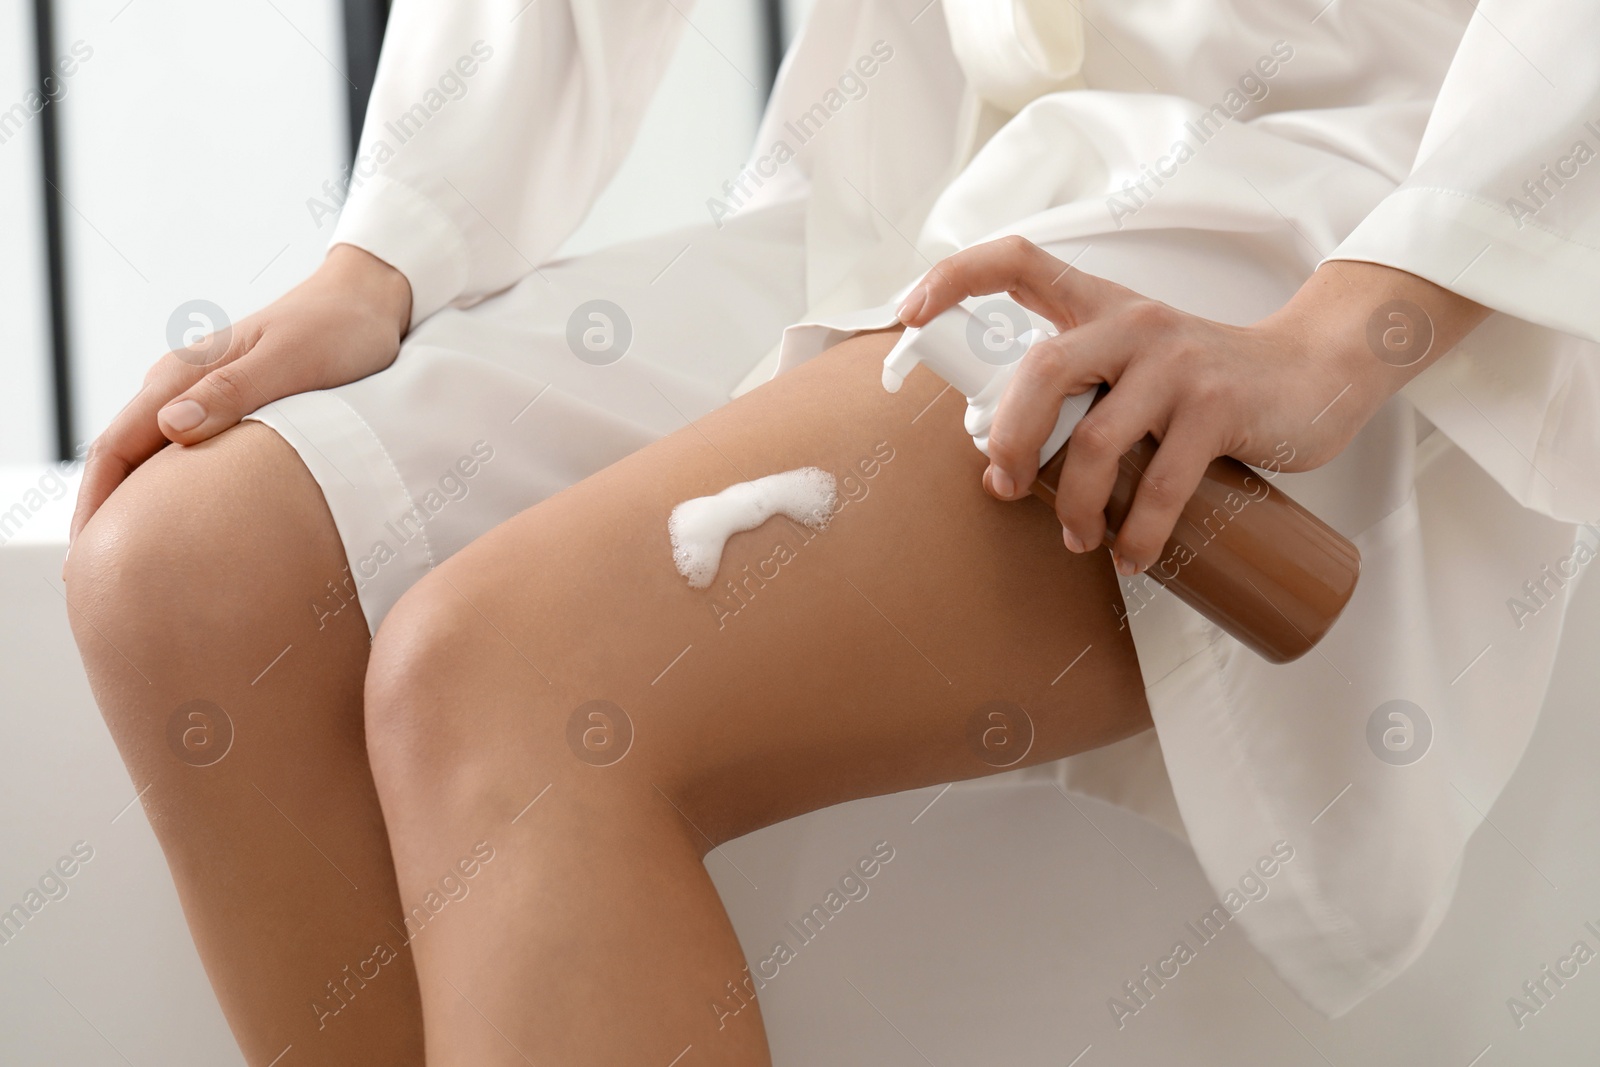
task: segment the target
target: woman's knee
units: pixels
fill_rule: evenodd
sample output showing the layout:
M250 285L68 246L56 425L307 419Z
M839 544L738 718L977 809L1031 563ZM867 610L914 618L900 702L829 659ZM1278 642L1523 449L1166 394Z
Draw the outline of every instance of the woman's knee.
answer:
M364 694L367 751L379 792L388 806L395 798L394 789L403 786L408 795L437 799L440 790L486 784L496 750L512 740L501 719L503 702L518 689L504 636L461 592L448 576L449 563L411 587L384 617L369 653Z
M452 632L461 620L436 573L426 576L408 590L385 615L374 637L366 671L363 700L367 743L375 764L413 758L432 741L435 715L429 709L437 709L453 686L451 657Z
M133 683L164 685L175 672L203 671L228 640L246 646L259 625L301 598L306 619L313 619L314 594L326 580L343 580L344 553L319 489L290 447L270 428L249 421L196 446L166 448L135 470L111 495L75 540L65 570L69 619L91 675L124 672Z
M386 615L374 639L368 661L364 699L367 752L378 791L388 813L415 809L437 814L450 810L512 804L510 815L528 801L524 793L530 781L582 788L591 800L601 804L613 786L625 791L672 780L676 750L660 709L636 706L632 718L609 698L627 700L616 687L628 651L616 648L601 629L579 650L552 660L552 630L593 624L579 606L592 591L572 568L552 567L534 580L519 576L514 595L500 595L513 564L503 553L508 546L478 544L449 560L410 588ZM654 726L651 744L632 745L633 729L648 721Z

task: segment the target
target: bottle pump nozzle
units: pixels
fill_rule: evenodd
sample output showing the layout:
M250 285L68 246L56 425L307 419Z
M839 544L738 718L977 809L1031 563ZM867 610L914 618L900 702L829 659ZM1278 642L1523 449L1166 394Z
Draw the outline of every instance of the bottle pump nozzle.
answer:
M1029 346L1056 333L1048 323L1037 319L1016 302L1004 297L987 297L954 305L920 328L907 328L884 360L883 383L886 390L896 393L916 363L924 364L969 399L964 426L979 450L988 455L988 435L1001 396ZM1065 399L1054 430L1039 452L1040 468L1059 451L1096 394L1092 389Z

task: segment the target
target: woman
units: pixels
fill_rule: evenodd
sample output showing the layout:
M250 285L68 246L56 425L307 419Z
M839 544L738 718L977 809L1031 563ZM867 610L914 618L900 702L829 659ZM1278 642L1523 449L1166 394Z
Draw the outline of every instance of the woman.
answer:
M1527 744L1600 490L1594 471L1599 192L1579 143L1600 144L1600 76L1585 60L1600 20L1587 4L1301 6L1257 0L1182 6L895 0L820 2L786 63L749 164L709 201L707 226L562 262L549 262L621 157L685 18L671 5L565 0L444 8L396 6L352 184L324 266L217 344L169 354L91 452L67 572L73 621L95 690L163 844L210 979L250 1061L353 1062L767 1063L758 1011L716 1012L731 988L754 988L701 858L722 841L829 803L1028 766L1132 807L1188 837L1219 894L1269 854L1278 880L1238 920L1286 980L1321 1011L1340 1014L1413 961L1444 916L1462 849ZM1207 460L1224 453L1279 471L1284 487L1361 547L1364 576L1346 615L1311 656L1270 667L1144 577ZM960 399L926 370L887 395L878 368L895 335L968 295L1006 291L1053 320L1062 336L1031 350L994 426L992 465L963 436ZM712 591L692 590L672 568L665 523L674 504L757 476L810 465L842 474L844 505L822 533L771 525L731 540ZM1055 517L1027 495L1041 442L1063 397L1103 380L1114 387L1073 435ZM1116 454L1148 431L1163 440L1112 558L1097 549ZM999 759L978 737L998 701L1025 754Z

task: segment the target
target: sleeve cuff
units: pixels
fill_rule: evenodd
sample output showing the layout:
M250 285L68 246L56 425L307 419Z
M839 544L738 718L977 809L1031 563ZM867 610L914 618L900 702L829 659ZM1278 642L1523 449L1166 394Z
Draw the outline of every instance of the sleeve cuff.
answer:
M1335 260L1367 261L1408 271L1486 306L1518 318L1593 341L1600 341L1600 266L1600 249L1581 243L1538 223L1524 221L1520 228L1508 210L1468 194L1440 188L1406 187L1386 197L1324 261Z
M411 328L464 292L469 274L465 240L451 218L421 193L387 176L376 174L366 179L344 204L329 244L347 243L361 248L398 269L409 281L412 297Z

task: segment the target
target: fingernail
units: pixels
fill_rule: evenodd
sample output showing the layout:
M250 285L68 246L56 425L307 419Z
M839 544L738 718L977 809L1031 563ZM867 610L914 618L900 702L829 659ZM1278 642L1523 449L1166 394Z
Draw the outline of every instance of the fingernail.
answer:
M1120 575L1127 577L1132 577L1137 571L1137 566L1131 561L1114 553L1115 568Z
M1071 551L1075 553L1080 553L1084 551L1083 543L1067 528L1063 526L1062 531L1064 544Z
M908 322L920 312L926 303L928 294L925 287L919 285L910 292L897 310L897 318L903 323Z
M1016 488L1014 480L1003 470L997 466L991 465L989 469L991 486L996 494L1008 499L1015 495Z
M161 415L172 430L180 433L188 431L198 426L205 420L206 414L201 404L192 399L185 399L171 404L161 410Z

